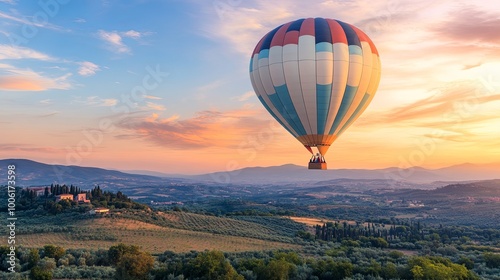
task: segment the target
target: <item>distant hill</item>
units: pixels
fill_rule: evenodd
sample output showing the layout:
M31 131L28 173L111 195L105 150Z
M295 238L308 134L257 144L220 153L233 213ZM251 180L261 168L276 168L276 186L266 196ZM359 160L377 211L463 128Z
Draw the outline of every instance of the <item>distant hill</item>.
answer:
M499 165L480 165L466 164L431 170L419 167L407 169L390 168L369 170L365 169L349 169L309 170L303 166L289 164L280 166L264 167L252 167L226 172L218 172L194 176L186 175L171 175L152 172L148 173L158 176L143 175L149 171L130 171L131 173L92 167L52 165L25 159L5 159L0 161L0 174L6 174L7 165L16 164L17 184L21 186L45 185L53 183L78 185L83 188L90 188L97 184L114 189L123 188L131 189L152 186L173 186L187 184L195 187L197 183L210 186L253 185L282 184L315 184L315 186L333 184L347 186L357 184L372 185L381 187L388 186L417 188L421 185L427 185L442 186L451 182L475 181L479 180L500 179ZM1 176L0 184L6 184L6 176ZM434 182L441 182L438 184L430 184Z
M500 171L497 165L477 165L467 164L432 170L419 167L414 167L407 169L392 168L368 170L366 169L341 169L319 170L309 170L303 166L288 164L287 165L267 167L250 167L228 172L218 172L190 177L203 181L214 181L220 183L229 183L233 184L242 183L274 183L297 182L312 182L342 179L371 180L383 180L401 182L406 182L416 184L425 184L438 181L442 181L446 182L497 179L500 179Z
M483 181L464 184L454 184L441 187L431 191L434 195L452 195L458 197L464 197L487 198L500 197L500 180L489 180L487 181Z
M119 171L90 167L51 165L24 159L5 159L0 161L0 174L6 174L6 169L9 164L14 164L16 167L16 185L24 186L49 185L53 183L58 184L72 184L84 188L90 188L95 185L99 185L104 188L109 187L113 189L117 189L123 187L140 187L150 185L154 185L165 184L172 181L176 181L181 179L169 178L169 179L153 176L124 173ZM6 176L1 177L0 184L6 184Z

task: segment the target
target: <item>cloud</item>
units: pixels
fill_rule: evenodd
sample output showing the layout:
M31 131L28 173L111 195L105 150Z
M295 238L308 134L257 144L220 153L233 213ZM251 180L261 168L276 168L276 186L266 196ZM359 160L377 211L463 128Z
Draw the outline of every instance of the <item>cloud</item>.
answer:
M51 61L55 60L55 59L46 54L39 52L29 48L10 45L0 44L0 59L33 59L45 61Z
M234 100L240 101L241 102L246 101L252 97L256 96L255 95L255 92L251 91L249 91L247 92L242 95L235 97L231 98Z
M51 99L43 99L45 100L40 100L39 103L46 105L52 104L52 103Z
M202 149L212 147L233 147L237 148L246 138L269 132L269 119L261 119L262 111L258 110L245 110L243 109L224 112L216 111L202 111L197 113L194 117L187 119L180 119L178 115L174 115L168 118L160 119L157 113L147 117L137 118L128 118L119 122L118 126L127 131L118 138L135 138L142 139L160 146L175 149Z
M429 118L436 119L444 119L443 115L450 113L455 113L464 119L477 114L478 107L482 104L500 100L500 93L491 95L487 93L486 88L478 81L463 81L444 86L443 88L436 90L436 94L432 96L404 106L395 109L385 116L386 121L395 121L399 122L406 121L418 121L425 120Z
M130 53L130 49L122 42L122 38L116 31L108 32L107 32L103 30L99 30L98 33L99 38L103 40L107 43L110 50L115 51L119 53Z
M248 55L253 49L259 40L268 32L278 26L289 21L313 16L338 19L355 25L359 23L367 31L368 35L377 33L381 35L390 33L397 29L401 31L409 29L400 26L400 22L408 22L419 16L409 11L422 10L431 5L436 1L426 0L416 2L372 0L350 1L332 1L326 0L304 1L275 1L255 0L253 1L215 1L204 10L208 15L206 24L201 27L204 35L212 38L223 39L224 44L229 44L234 51Z
M500 34L497 29L500 25L500 15L497 13L493 13L479 10L474 7L462 8L452 11L440 25L436 25L432 30L439 38L446 38L462 45L467 45L481 43L487 43L500 44Z
M78 63L80 66L79 70L78 68L78 73L83 76L90 76L94 75L97 71L100 71L100 67L97 65L93 63L88 61L86 61Z
M0 0L0 2L13 5L17 3L13 0Z
M111 98L107 99L100 98L97 96L88 96L90 97L86 97L84 100L78 99L74 101L74 102L89 106L99 106L110 107L115 106L118 102L118 100L116 99Z
M45 118L57 115L58 114L60 113L57 111L56 111L54 112L43 114L36 116L36 118Z
M500 120L500 116L491 110L482 110L488 106L498 106L500 99L500 92L492 92L479 81L468 81L454 82L435 89L430 96L405 105L394 108L386 112L373 112L366 116L360 118L356 123L357 128L367 127L392 128L402 132L409 129L422 136L457 142L475 142L480 132L477 132L477 127L484 127L485 123L489 121Z
M151 102L146 102L146 106L147 108L159 111L163 111L166 110L165 106L163 105Z
M98 106L103 106L108 107L115 106L117 104L118 100L116 99L101 99L101 104Z
M479 63L471 64L465 64L462 69L462 70L466 70L478 67L482 65L482 62L477 62Z
M166 109L164 105L163 107L163 105L152 102L146 102L146 106L148 109L152 109L158 111L165 111Z
M157 100L161 100L163 98L159 97L150 95L144 95L143 97L147 99Z
M86 20L81 18L78 18L73 21L76 23L86 23L87 21Z
M57 77L48 77L38 73L30 69L21 69L5 64L0 64L0 70L4 72L0 79L0 89L10 91L42 91L50 89L71 89L71 84L67 79L73 75L70 73Z
M123 37L137 40L141 39L144 36L152 34L149 32L144 32L142 33L134 30L124 31L126 32L98 30L98 37L107 43L108 49L115 51L122 54L127 54L131 53L131 49L123 42Z
M50 89L71 89L71 84L67 79L73 75L69 73L60 76L50 77L42 72L36 72L28 68L24 69L8 64L0 63L0 89L12 91L42 91ZM0 60L35 60L51 62L58 60L46 54L29 48L9 45L0 44Z
M64 151L66 150L52 147L39 147L28 145L18 144L9 143L5 144L0 144L0 150L10 151L13 152L34 152L51 153L55 153L66 152Z
M122 34L122 36L134 39L138 39L141 38L142 34L141 33L134 30L130 30L128 31L120 33Z
M23 16L25 15L19 15L15 16L0 12L0 18L8 19L9 20L20 23L24 25L33 26L37 27L42 28L59 31L63 31L65 29L61 27L47 22L43 23L40 23L34 20L29 20L33 17Z

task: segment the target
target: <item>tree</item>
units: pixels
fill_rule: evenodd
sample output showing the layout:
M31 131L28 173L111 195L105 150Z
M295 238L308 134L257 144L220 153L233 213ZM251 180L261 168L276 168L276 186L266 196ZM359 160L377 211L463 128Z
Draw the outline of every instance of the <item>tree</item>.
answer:
M225 257L223 253L219 251L207 251L198 254L194 259L189 262L189 276L194 278L207 279L212 279L243 280L243 276L239 275L229 262Z
M40 259L40 257L38 249L30 249L30 252L28 258L28 267L29 269L32 268L37 265Z
M346 261L342 261L340 262L335 262L332 269L332 274L335 278L336 279L344 279L344 278L352 276L353 274L354 265L351 263Z
M149 274L154 265L154 261L153 257L149 254L144 252L140 252L135 254L125 253L120 259L116 267L116 279L121 280L144 280L149 279Z
M411 272L415 280L419 280L424 279L424 273L422 267L418 265L416 265L411 268Z
M64 256L65 252L64 248L63 248L59 246L49 245L45 245L44 248L44 256L49 258L53 258L57 261L58 260L63 256Z
M38 266L36 266L32 268L30 272L30 279L33 280L51 280L52 278L52 271L43 269Z
M465 256L461 256L459 260L458 259L458 263L463 265L468 269L473 269L474 267L474 261L469 258Z
M457 264L452 263L449 259L440 257L416 257L409 260L409 266L414 279L431 279L454 280L478 279L478 277L468 270L465 266Z
M395 279L399 278L399 274L397 268L395 264L391 262L388 262L382 269L383 278L386 279Z
M483 256L487 267L492 268L499 268L500 266L500 254L489 253L485 253Z
M113 265L117 265L120 261L123 256L128 253L131 254L138 254L139 252L139 247L134 245L129 246L125 244L121 243L120 244L109 247L108 254L109 263Z
M289 279L289 275L292 270L295 266L284 259L272 259L268 264L265 269L265 277L261 279L278 280L284 280Z
M79 259L78 257L77 264L79 266L86 266L86 258L84 257L80 257Z

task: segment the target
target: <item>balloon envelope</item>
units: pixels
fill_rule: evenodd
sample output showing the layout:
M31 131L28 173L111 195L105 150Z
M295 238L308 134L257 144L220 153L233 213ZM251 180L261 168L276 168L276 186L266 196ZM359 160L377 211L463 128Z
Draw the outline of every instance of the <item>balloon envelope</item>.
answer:
M255 48L250 61L250 74L252 85L260 101L272 116L307 148L316 147L323 156L330 146L365 110L374 96L380 79L380 59L376 47L367 35L354 26L334 19L316 18L307 18L286 23L272 30L261 39Z

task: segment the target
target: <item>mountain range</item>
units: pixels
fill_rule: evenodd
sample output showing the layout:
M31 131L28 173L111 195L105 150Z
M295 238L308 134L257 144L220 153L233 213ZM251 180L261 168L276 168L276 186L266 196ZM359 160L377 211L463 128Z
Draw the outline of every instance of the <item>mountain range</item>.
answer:
M0 174L6 174L0 178L0 184L7 185L7 166L13 163L16 167L16 183L20 186L28 186L45 185L53 183L77 185L81 187L91 187L98 184L102 186L117 189L123 187L136 187L203 183L208 185L267 184L290 184L305 183L326 184L332 180L338 181L342 179L355 180L377 180L384 184L389 183L408 184L412 185L429 184L435 182L453 182L498 179L500 178L500 164L463 164L437 169L427 169L419 167L414 167L407 169L392 168L378 169L349 169L309 170L303 166L289 164L280 166L264 167L251 167L225 172L217 172L199 175L171 175L146 171L131 171L127 172L91 167L52 165L25 159L2 159L0 163Z

